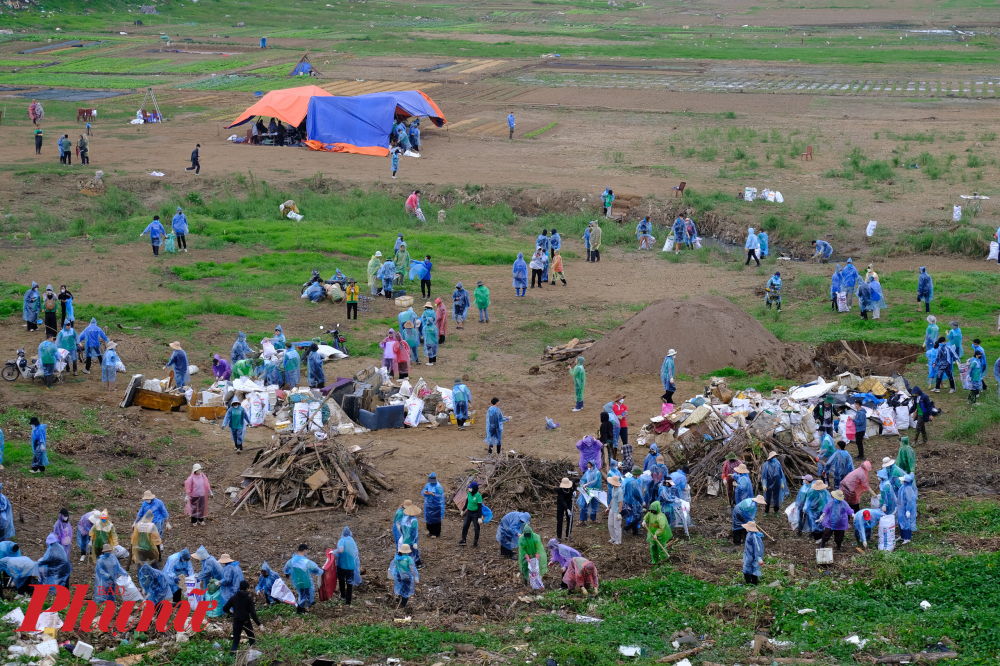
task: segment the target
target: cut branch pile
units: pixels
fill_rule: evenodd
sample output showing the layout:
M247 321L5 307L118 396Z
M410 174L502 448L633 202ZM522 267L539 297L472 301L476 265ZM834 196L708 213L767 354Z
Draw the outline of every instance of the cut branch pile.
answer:
M546 347L542 360L545 361L542 365L559 361L572 359L578 356L592 346L595 340L591 339L580 340L575 338L562 345Z
M786 444L769 435L761 435L765 428L755 430L754 423L748 428L739 430L728 440L719 439L711 441L705 448L705 453L697 463L690 467L688 474L688 480L693 497L707 490L709 479L719 480L722 465L726 459L727 454L732 453L748 467L755 487L759 487L761 468L771 451L776 451L789 483L790 490L793 486L791 478L815 473L816 465L816 455L809 449L793 443Z
M577 463L566 459L555 461L542 460L526 455L505 455L483 459L469 457L474 464L464 475L454 478L457 489L454 503L464 510L467 484L474 480L478 482L480 491L491 510L497 517L502 517L506 512L517 510L521 511L554 508L556 492L562 478L579 476Z
M277 445L273 448L259 451L250 467L241 474L244 480L242 488L235 498L233 516L241 508L249 509L249 504L258 504L264 508L264 518L342 508L349 513L357 511L359 502L367 505L381 492L379 488L392 491L388 478L375 467L375 461L393 453L395 448L373 457L366 456L365 452L374 446L374 441L351 452L336 440L317 441L311 433L280 435Z

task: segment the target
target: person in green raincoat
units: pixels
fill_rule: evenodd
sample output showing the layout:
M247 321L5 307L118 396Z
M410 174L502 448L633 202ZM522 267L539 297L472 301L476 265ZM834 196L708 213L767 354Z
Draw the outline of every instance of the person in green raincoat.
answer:
M571 367L569 371L574 380L575 392L576 406L573 411L576 412L583 410L584 389L586 381L586 374L583 365L585 359L581 356L578 356L575 365Z
M647 542L649 543L652 563L655 566L667 560L668 556L663 546L672 538L672 532L666 517L660 510L660 501L650 503L649 510L644 516L642 521L647 531Z
M238 360L235 364L233 364L231 377L234 380L241 377L252 377L253 373L253 364L251 359Z
M301 357L296 349L293 345L285 351L283 360L285 381L286 385L293 389L299 386L301 375L300 367L301 363Z
M483 281L479 280L473 295L476 306L479 311L479 323L489 323L489 318L488 307L491 305L489 289L484 285Z
M540 537L532 531L530 525L526 525L518 540L518 559L522 576L527 584L529 580L528 558L538 558L540 574L543 578L547 571L547 553L543 545Z
M394 257L396 280L400 285L405 277L407 280L411 263L411 258L408 252L405 242L399 245Z
M900 447L896 459L896 465L907 474L915 474L915 455L914 450L909 443L909 437L905 436L900 438Z
M380 290L381 285L381 281L378 276L382 266L381 260L382 255L380 251L376 251L369 261L367 268L368 282L372 296L377 295Z

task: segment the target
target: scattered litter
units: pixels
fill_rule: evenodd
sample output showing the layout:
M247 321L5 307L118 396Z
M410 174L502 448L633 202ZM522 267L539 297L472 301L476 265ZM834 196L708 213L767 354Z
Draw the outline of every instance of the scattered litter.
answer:
M19 626L23 621L25 617L23 611L17 607L2 617L5 622Z
M815 609L807 608L803 609L800 609L797 611L799 615L803 614L812 613L816 612Z
M922 609L925 610L930 609L931 605L928 601L924 600L919 604Z
M575 617L575 621L578 623L599 623L603 621L603 619L585 615L577 614Z
M860 648L864 648L868 641L868 639L860 639L858 635L856 634L843 639L847 642L857 646Z
M559 424L554 422L553 420L547 417L546 418L546 429L555 429L559 427Z
M619 653L624 656L631 657L636 657L641 656L642 652L642 648L638 646L623 646L619 646Z
M147 172L149 176L150 175L156 177L163 177L165 174L162 172L156 171L152 171L154 172ZM133 121L133 124L135 124L135 121Z

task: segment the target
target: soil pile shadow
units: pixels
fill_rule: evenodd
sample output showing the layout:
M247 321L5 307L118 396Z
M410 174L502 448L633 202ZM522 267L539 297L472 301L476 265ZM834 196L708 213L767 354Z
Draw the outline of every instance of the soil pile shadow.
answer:
M669 349L677 350L676 373L697 376L727 367L742 369L754 374L766 371L773 375L790 378L815 373L811 350L806 347L782 343L747 313L724 298L705 296L694 300L665 299L654 302L593 345L586 354L588 368L605 375L659 374L662 363Z

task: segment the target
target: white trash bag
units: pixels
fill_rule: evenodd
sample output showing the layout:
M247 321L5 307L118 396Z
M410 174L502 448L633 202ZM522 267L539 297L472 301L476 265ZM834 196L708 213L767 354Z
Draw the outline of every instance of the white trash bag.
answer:
M866 235L871 238L875 232L878 221L870 220L867 226L866 231Z
M990 250L989 255L986 260L991 261L997 261L1000 254L1000 244L996 241L991 241L990 246Z

